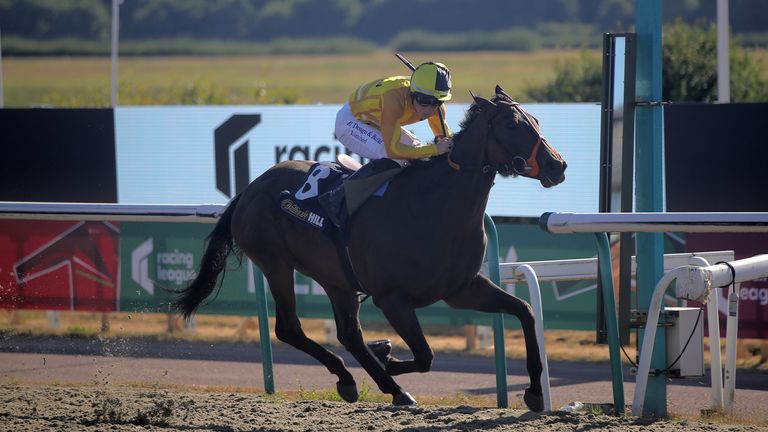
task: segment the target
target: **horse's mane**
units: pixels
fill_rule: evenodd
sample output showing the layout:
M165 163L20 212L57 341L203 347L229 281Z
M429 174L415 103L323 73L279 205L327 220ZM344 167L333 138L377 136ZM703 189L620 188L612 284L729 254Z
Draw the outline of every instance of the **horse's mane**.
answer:
M482 109L477 103L473 102L468 109L463 120L461 120L459 124L460 130L454 134L454 141L461 141L462 136L475 119L476 119L482 110ZM412 163L415 166L424 166L432 164L439 160L446 159L447 153L439 156L433 157L426 161L418 160L413 160ZM514 101L509 97L503 94L497 94L490 100L494 103L513 103Z
M468 109L463 120L459 122L460 129L454 136L454 140L458 140L460 141L463 134L477 117L482 110L481 108L477 103L473 102ZM514 102L510 98L505 95L497 94L490 100L494 103L503 102L510 103Z

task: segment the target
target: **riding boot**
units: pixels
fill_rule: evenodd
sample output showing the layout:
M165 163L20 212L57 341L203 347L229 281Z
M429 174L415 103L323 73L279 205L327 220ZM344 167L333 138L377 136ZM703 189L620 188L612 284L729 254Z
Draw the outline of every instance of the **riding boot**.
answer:
M351 215L361 204L356 202L351 209L346 198L349 185L352 184L355 193L359 193L357 185L363 180L368 179L388 171L403 168L399 163L391 159L384 158L371 161L364 165L345 180L343 184L332 190L318 196L318 202L327 213L328 218L336 227L340 227L345 211L347 216ZM363 191L362 195L368 195L380 187L379 183L371 192ZM391 177L396 172L392 171L391 174L384 175L382 182ZM363 189L370 189L373 187L369 186Z
M337 228L341 226L342 212L346 212L346 203L343 185L341 185L333 189L318 196L318 202L325 211L328 218Z

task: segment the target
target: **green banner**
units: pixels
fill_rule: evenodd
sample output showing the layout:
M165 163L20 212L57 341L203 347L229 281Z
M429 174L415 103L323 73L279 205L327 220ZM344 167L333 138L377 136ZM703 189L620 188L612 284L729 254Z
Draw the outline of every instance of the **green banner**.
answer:
M153 312L169 312L170 303L176 295L173 291L186 287L196 276L204 249L206 237L212 229L212 225L188 223L121 223L120 248L121 270L119 302L118 309L122 311ZM199 313L234 315L253 315L256 310L256 302L252 285L250 294L247 276L247 260L240 266L236 259L230 258L226 275L217 296L216 291L204 301Z

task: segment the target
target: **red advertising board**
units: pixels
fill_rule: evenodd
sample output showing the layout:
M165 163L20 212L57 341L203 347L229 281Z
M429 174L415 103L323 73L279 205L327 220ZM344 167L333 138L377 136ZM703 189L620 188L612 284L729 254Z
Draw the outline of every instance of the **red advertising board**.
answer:
M3 220L0 224L0 308L62 310L115 311L119 289L119 225L108 222L78 222Z
M751 338L768 339L768 280L762 279L741 283L738 292L740 298L739 305L739 325L738 338ZM696 234L687 235L686 246L686 251L725 250L734 250L736 260L747 258L757 255L768 253L768 234L742 233L734 234L730 233ZM731 288L720 288L721 301L719 306L721 333L724 337L727 312L727 297L730 292Z

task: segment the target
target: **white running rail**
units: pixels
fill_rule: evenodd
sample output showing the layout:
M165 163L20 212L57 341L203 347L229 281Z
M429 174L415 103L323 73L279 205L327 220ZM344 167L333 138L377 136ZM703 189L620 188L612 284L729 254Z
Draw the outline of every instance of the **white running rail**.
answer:
M169 222L182 222L215 223L226 208L226 205L207 204L199 205L178 205L79 203L16 202L0 202L0 219L50 220L79 221L104 221Z
M693 300L702 301L709 296L714 289L746 281L768 277L768 255L758 255L750 258L703 267L691 266L682 266L666 273L658 283L654 290L648 313L647 322L652 323L658 322L663 297L666 290L672 281L676 281L677 297ZM735 359L738 311L738 295L733 292L729 298L729 313L726 334L726 353L727 357L726 372L726 385L723 403L726 408L731 407L735 386ZM632 409L633 415L638 416L642 415L651 359L656 332L647 330L644 334Z
M539 282L552 281L569 281L597 279L598 267L597 257L578 259L503 263L499 264L501 282L505 284L518 283L527 283L530 296L530 303L534 313L536 325L535 329L543 368L541 380L545 411L552 410L548 362L546 352L543 323L543 311L541 303L541 291ZM666 271L682 266L694 263L702 263L708 265L707 261L732 261L734 257L734 251L703 252L670 254L664 254L664 266ZM711 328L714 313L714 323L718 322L718 312L717 307L709 307L710 333L716 335L717 340L712 342L719 346L719 327L714 333ZM632 275L636 270L636 257L632 256ZM717 358L717 376L720 377L719 352ZM715 367L713 362L713 384L715 379Z

